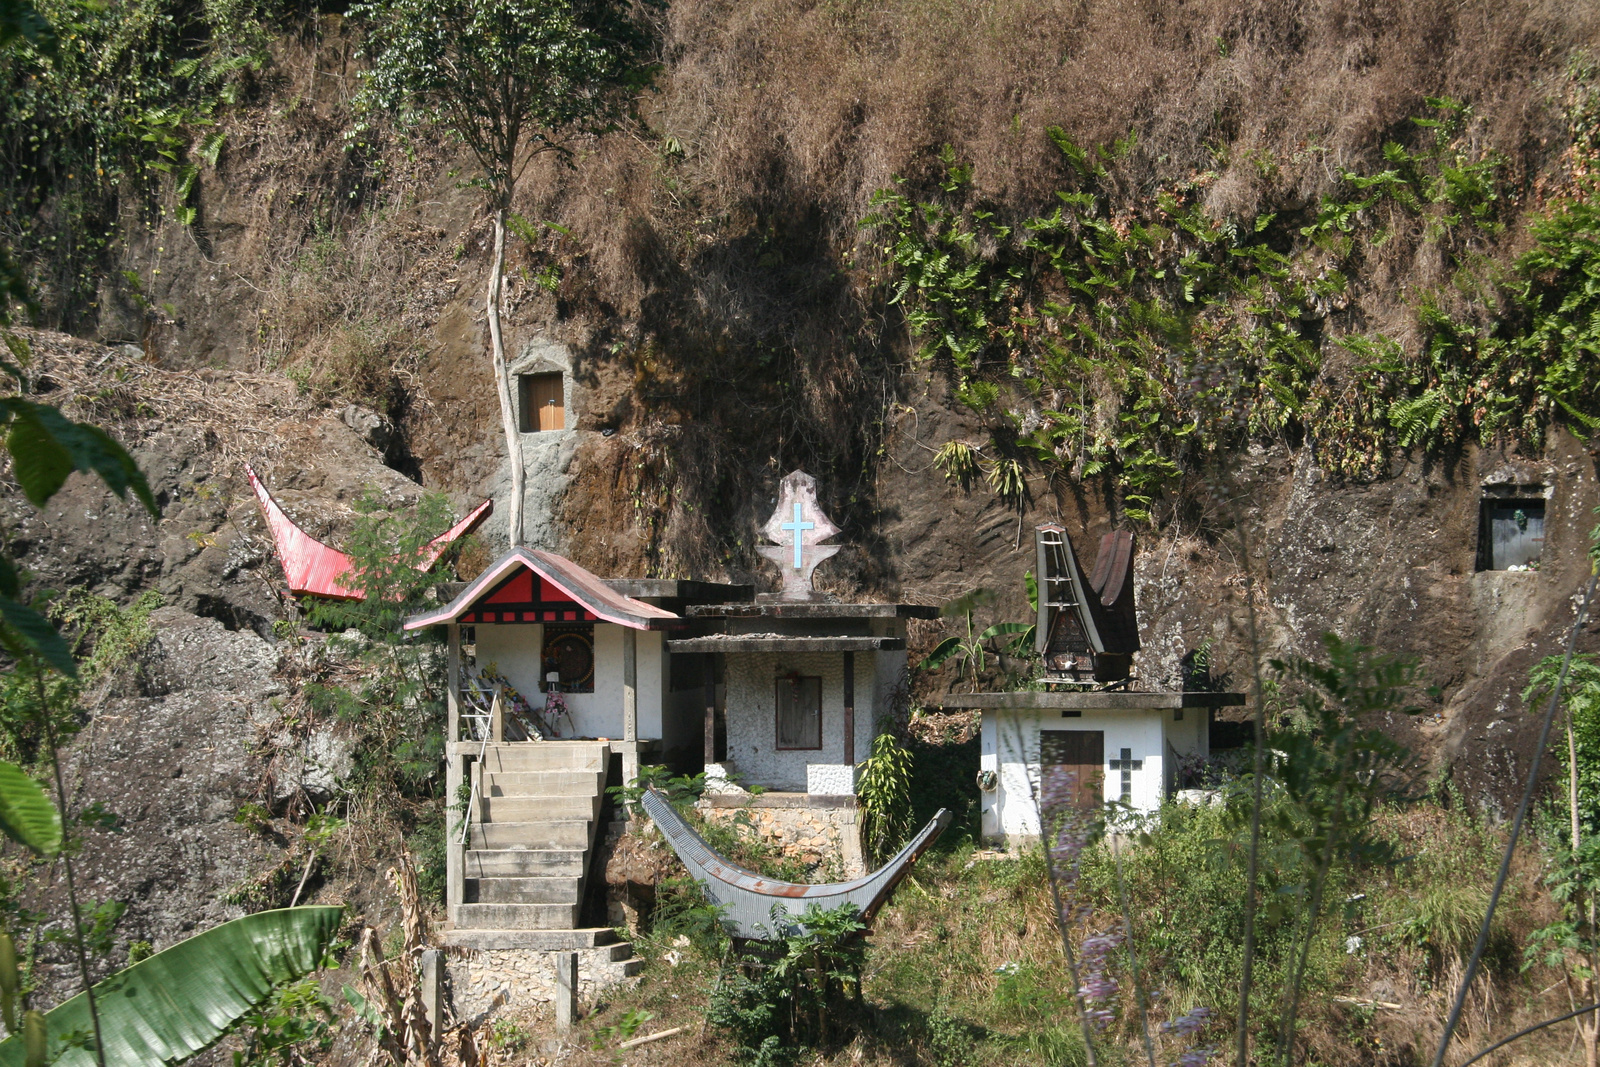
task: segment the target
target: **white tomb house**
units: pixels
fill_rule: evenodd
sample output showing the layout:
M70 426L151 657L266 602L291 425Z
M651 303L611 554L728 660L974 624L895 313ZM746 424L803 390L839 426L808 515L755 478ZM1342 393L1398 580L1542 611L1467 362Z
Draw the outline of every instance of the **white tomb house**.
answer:
M986 840L1022 843L1039 839L1038 798L1042 783L1053 776L1065 776L1074 806L1089 811L1111 803L1137 813L1152 813L1179 788L1179 763L1185 756L1209 756L1211 719L1216 708L1244 704L1238 693L1137 691L1131 676L1132 657L1139 649L1133 570L1135 542L1131 531L1114 531L1103 536L1093 571L1086 576L1063 527L1047 523L1036 530L1039 581L1035 643L1044 665L1044 688L1032 691L949 695L941 701L946 708L978 709L982 711L980 771L982 834Z

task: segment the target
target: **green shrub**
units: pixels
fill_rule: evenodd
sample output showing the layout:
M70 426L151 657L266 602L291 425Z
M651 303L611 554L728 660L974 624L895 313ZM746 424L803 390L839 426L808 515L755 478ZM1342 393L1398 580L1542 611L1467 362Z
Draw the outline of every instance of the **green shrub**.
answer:
M911 807L912 756L892 730L885 729L873 740L871 754L861 766L862 772L857 789L860 812L860 832L863 849L871 860L880 862L892 856L911 837Z
M851 905L825 911L813 903L799 919L802 928L776 932L772 940L752 943L744 954L726 965L711 993L707 1009L707 1019L734 1040L739 1061L758 1067L772 1067L793 1062L805 1048L819 1048L847 1037L847 1007L860 999L861 969L865 954L864 929L858 910ZM773 920L775 928L783 925L775 909Z
M425 810L425 816L409 838L408 845L414 855L419 893L423 900L443 905L445 901L447 877L447 846L444 813L440 806L432 805Z
M929 1049L937 1067L962 1067L971 1062L976 1043L972 1027L965 1022L949 1014L941 1007L928 1016L927 1023Z

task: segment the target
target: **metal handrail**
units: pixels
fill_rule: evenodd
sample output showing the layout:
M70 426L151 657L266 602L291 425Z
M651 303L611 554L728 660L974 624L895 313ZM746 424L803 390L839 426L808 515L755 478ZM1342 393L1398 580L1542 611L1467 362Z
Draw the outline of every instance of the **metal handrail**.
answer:
M467 810L464 815L460 840L457 844L466 844L468 841L474 808L481 808L479 801L479 795L481 791L481 769L488 742L486 737L480 745L480 754L471 771L471 793Z

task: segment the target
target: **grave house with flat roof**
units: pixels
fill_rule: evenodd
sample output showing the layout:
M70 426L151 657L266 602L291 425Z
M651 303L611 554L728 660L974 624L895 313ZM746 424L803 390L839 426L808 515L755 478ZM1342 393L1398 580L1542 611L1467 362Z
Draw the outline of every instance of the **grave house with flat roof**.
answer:
M815 868L853 877L865 872L856 823L857 769L905 691L907 620L938 617L937 606L844 602L813 590L813 570L840 548L822 543L840 532L818 506L815 479L798 470L782 479L774 512L761 532L772 543L757 550L780 568L780 591L741 602L702 603L686 608L688 618L707 627L700 635L667 638L671 653L707 656L720 686L721 704L708 708L702 745L709 788L700 805L707 818L730 818L745 812L766 839Z
M1181 766L1187 760L1208 758L1214 709L1244 704L1242 694L1205 691L1144 691L1132 673L1140 644L1134 590L1135 537L1131 531L1112 531L1102 537L1093 570L1082 568L1066 529L1052 522L1036 528L1038 590L1034 645L1043 665L1042 687L1028 691L947 695L941 702L946 709L975 709L982 713L980 769L981 833L986 840L1025 843L1041 835L1037 798L1046 779L1063 775L1075 808L1094 811L1109 803L1149 815L1182 787Z

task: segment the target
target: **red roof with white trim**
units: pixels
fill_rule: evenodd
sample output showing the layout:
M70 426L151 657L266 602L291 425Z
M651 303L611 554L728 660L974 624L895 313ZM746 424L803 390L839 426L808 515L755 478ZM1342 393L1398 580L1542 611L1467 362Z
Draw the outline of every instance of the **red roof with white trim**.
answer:
M666 629L683 623L681 616L615 592L597 576L562 556L543 550L518 547L504 554L446 606L409 617L403 627L408 631L442 623L479 624L566 622L608 622L640 630Z

